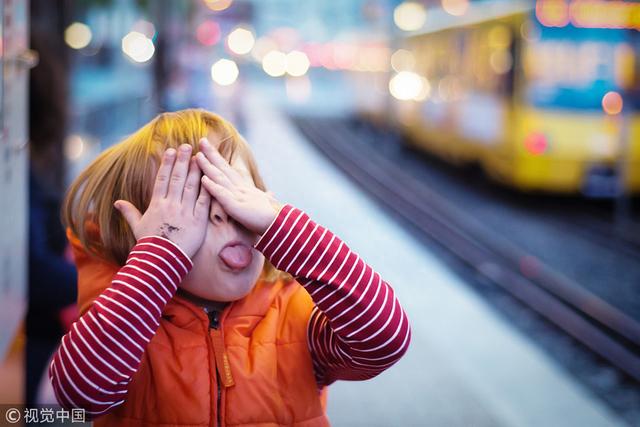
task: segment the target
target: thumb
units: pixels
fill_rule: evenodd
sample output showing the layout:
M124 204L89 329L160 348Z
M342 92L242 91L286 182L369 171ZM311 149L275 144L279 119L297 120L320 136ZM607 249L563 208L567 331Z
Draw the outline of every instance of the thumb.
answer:
M142 215L138 209L134 205L127 201L121 200L117 200L114 204L114 206L123 216L131 228L134 229L137 224L141 219Z

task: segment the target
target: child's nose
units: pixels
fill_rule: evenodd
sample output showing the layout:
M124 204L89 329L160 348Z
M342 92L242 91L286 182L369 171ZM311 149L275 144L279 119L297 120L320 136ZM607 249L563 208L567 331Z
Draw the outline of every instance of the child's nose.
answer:
M210 216L211 220L215 223L228 223L231 219L218 203L214 203L211 207L211 212Z

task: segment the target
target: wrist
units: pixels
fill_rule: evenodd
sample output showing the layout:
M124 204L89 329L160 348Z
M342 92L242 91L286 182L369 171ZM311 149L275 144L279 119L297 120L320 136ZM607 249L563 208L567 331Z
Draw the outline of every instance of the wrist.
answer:
M164 249L160 252L167 255L171 258L176 258L182 260L189 271L193 265L192 257L193 255L188 253L184 248L184 247L172 240L164 236L157 234L149 234L137 239L136 245L147 243L156 244L156 247L161 247Z
M270 202L271 209L268 215L265 215L265 219L258 233L260 236L264 235L274 222L276 221L279 214L284 205L274 200Z

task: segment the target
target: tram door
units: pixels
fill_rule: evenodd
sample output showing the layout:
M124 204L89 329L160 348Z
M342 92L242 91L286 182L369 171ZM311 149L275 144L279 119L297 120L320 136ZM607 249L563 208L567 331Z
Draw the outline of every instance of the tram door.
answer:
M28 0L3 0L0 4L0 82L0 292L0 365L5 365L12 352L16 350L16 337L27 307L28 205L28 128L27 111L28 101L28 70L34 65L36 58L28 48Z

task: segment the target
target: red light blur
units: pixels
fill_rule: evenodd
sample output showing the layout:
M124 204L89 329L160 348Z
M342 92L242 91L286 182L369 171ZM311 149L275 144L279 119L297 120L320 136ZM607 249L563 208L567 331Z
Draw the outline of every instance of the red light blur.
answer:
M536 3L536 17L541 24L548 27L564 27L570 22L569 11L569 5L563 0L538 0Z
M531 154L536 155L541 155L545 153L548 147L548 143L546 135L541 132L532 132L525 138L524 143L525 149Z
M208 20L201 23L197 28L196 33L196 37L198 41L202 44L206 46L211 46L216 44L220 40L221 34L220 28L218 23L214 21Z
M609 115L615 115L619 114L622 110L623 106L623 100L620 94L614 91L611 91L604 95L602 102L602 107L605 113Z

